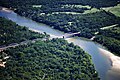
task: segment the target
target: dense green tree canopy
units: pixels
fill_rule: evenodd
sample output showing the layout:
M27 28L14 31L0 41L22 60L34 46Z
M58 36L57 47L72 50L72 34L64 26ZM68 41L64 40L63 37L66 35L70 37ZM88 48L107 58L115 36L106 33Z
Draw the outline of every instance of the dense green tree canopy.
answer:
M35 5L33 4L40 5L46 5L47 4L53 6L53 5L66 4L76 4L89 5L93 7L97 7L98 8L103 7L107 7L117 5L115 4L119 3L120 0L13 0L15 1L11 0L1 0L0 3L1 5L12 6L19 7L17 6L26 5Z
M7 62L5 68L0 68L0 79L3 80L9 80L7 79L16 80L16 79L23 80L38 80L42 79L47 80L99 80L97 72L96 72L93 64L92 64L90 55L89 55L83 51L80 47L73 45L73 43L68 44L67 41L66 41L62 39L51 39L53 40L45 41L40 41L26 45L22 45L15 48L10 48L4 51L3 52L7 53L10 57Z
M95 41L103 45L109 49L110 51L119 56L120 56L120 26L116 26L114 27L109 29L103 30L101 30L97 36L96 35Z

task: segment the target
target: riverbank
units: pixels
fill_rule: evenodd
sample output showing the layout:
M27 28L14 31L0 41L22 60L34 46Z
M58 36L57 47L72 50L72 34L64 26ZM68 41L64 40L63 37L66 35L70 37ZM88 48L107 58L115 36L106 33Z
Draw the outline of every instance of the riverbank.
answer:
M109 58L111 62L111 68L108 70L107 75L107 80L111 80L116 79L114 80L119 80L120 79L119 75L120 77L120 57L117 56L108 51L101 48L98 49L101 51L102 55L103 54ZM108 78L108 76L109 76L109 77Z
M0 10L2 10L7 12L11 12L13 11L8 8L2 7L0 5Z
M57 36L50 34L49 33L50 37L49 39L58 38L62 38L62 36ZM45 33L38 30L30 28L29 29L29 30L39 33L43 33L43 34Z

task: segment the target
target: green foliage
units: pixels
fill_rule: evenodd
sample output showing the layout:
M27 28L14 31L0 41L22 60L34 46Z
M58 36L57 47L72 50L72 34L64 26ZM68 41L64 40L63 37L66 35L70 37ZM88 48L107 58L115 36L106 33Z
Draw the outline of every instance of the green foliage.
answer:
M46 5L53 6L53 7L60 4L62 5L63 4L76 4L89 5L93 7L98 7L96 8L104 7L113 6L117 4L120 0L33 0L35 1L31 0L14 0L16 1L10 0L0 0L0 4L3 6L4 5L10 7L8 6L12 7L10 6L18 7L24 5L36 5L34 4L39 5Z
M99 35L97 37L96 35L95 41L103 45L109 49L110 51L119 56L120 56L120 27L118 26L113 28L112 28L100 31Z
M59 30L66 32L76 32L80 31L81 32L79 36L90 38L94 35L95 32L99 31L100 28L104 26L116 24L119 24L120 19L117 17L108 12L102 11L103 10L94 13L84 14L70 14L62 13L56 14L48 13L50 14L38 15L40 14L39 11L37 13L35 10L33 10L25 8L26 9L17 10L17 13L23 16L29 17L30 18L36 21L41 23L41 22L51 26L52 27ZM35 11L35 13L33 12Z
M42 38L46 35L36 33L36 32L31 31L26 27L20 26L13 22L4 18L0 17L0 46L5 45L7 45L13 43L18 43L23 41L30 40L38 38Z
M3 80L11 79L12 80L17 80L15 79L23 80L27 79L28 80L35 80L39 79L50 80L99 80L99 79L93 64L91 63L91 59L90 55L89 55L83 51L80 47L73 45L73 43L68 44L67 41L66 41L62 39L54 39L50 40L44 41L39 41L35 43L33 43L26 45L22 45L15 48L10 48L5 51L3 51L12 57L7 61L6 66L5 68L0 68L0 79Z
M103 30L100 31L99 34L102 35L109 37L110 37L120 40L120 27L119 26L115 26L115 27L109 29Z
M76 46L72 43L68 44L67 41L66 41L62 39L51 39L53 40L42 41L38 41L35 43L30 43L26 45L20 45L14 48L10 48L1 52L0 53L0 59L2 59L7 56L10 56L10 58L4 61L7 61L6 66L5 68L0 67L0 80L9 80L7 79L15 80L19 79L20 80L34 80L38 79L53 80L65 80L76 79L74 80L81 79L89 80L90 79L95 80L99 80L99 79L93 64L92 63L90 55L89 55L83 51L80 47ZM13 43L12 38L14 41L19 43L23 38L26 40L31 39L35 39L31 37L34 37L35 35L35 38L41 38L45 37L47 35L46 33L42 34L39 34L28 30L28 28L20 26L16 24L9 20L3 19L5 18L0 18L0 26L2 26L0 32L1 32L1 36L1 40L4 40L4 36L2 36L2 35L6 35L5 38L6 39L7 39L5 43L0 42L1 46L2 44L6 44Z
M75 14L77 15L73 14L75 15L69 14L52 14L48 15L48 14L38 16L36 16L40 18L36 19L33 18L33 20L40 22L42 22L51 26L55 28L56 29L58 29L65 32L75 32L79 31L83 32L80 34L84 36L84 32L86 35L89 34L87 35L91 34L92 36L92 32L99 31L99 28L112 24L119 23L119 18L118 18L111 14L104 11L102 11L98 12L89 14ZM71 22L71 24L68 23Z
M96 32L98 32L101 27L116 24L120 24L120 18L117 17L110 13L103 10L99 10L92 13L85 14L81 14L89 10L90 11L95 8L92 7L98 8L110 6L113 6L117 4L118 2L118 0L83 0L48 0L50 1L42 0L25 0L27 1L19 0L14 0L16 1L8 0L2 0L1 3L2 6L10 7L14 9L15 7L15 12L22 16L24 16L29 18L35 21L49 25L53 28L66 32L81 32L78 36L89 38L90 38L95 35L93 34ZM86 5L92 6L90 8L86 7L79 7L81 5L83 6ZM72 12L76 14L68 14L65 12ZM64 6L68 5L67 6L67 7ZM75 6L79 6L77 7ZM35 7L36 6L38 7ZM56 12L58 13L55 13ZM62 12L64 13L61 13Z

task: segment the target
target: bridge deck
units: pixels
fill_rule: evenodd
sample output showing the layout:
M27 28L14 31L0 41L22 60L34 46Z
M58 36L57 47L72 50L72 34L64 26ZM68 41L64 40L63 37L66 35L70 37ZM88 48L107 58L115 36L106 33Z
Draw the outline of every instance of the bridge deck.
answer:
M67 38L73 36L77 34L80 34L82 32L77 32L75 33L69 33L71 34L67 33L63 35L59 37L63 38Z

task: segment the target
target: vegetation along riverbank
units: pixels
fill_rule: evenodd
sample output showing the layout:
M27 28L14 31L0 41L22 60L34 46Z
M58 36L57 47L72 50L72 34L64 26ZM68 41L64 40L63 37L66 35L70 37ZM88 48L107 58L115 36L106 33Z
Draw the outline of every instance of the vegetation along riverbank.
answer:
M0 52L1 56L1 60L4 62L6 62L5 67L5 68L0 67L0 78L1 80L8 79L29 79L27 80L34 79L49 79L53 80L58 79L58 80L80 79L92 79L99 80L98 74L97 73L91 60L91 59L90 55L84 52L80 47L76 46L72 43L66 43L68 42L62 39L53 39L51 40L41 40L34 42L36 43L31 43L31 42L25 45L19 45L15 47L11 48L7 48L7 49ZM9 20L2 18L0 18L1 22L2 20L2 26L0 27L6 27L8 32L6 32L6 35L12 35L10 34L9 34L11 30L10 30L11 28L9 27L16 28L18 29L16 30L20 30L22 31L24 30L20 28L27 28L18 25L15 27L13 26L17 25L13 22ZM40 35L37 37L41 36L43 36L39 38L43 38L46 36L43 34L36 33L34 32L35 35ZM22 33L16 32L13 34L20 34L18 35L24 34ZM2 29L3 33L5 33L6 29ZM8 59L4 59L8 56L10 57ZM28 31L29 35L31 31L28 30L29 32ZM22 37L20 35L19 39ZM11 38L9 40L13 39L15 38ZM27 33L26 31L25 33ZM8 27L10 28L7 28Z

